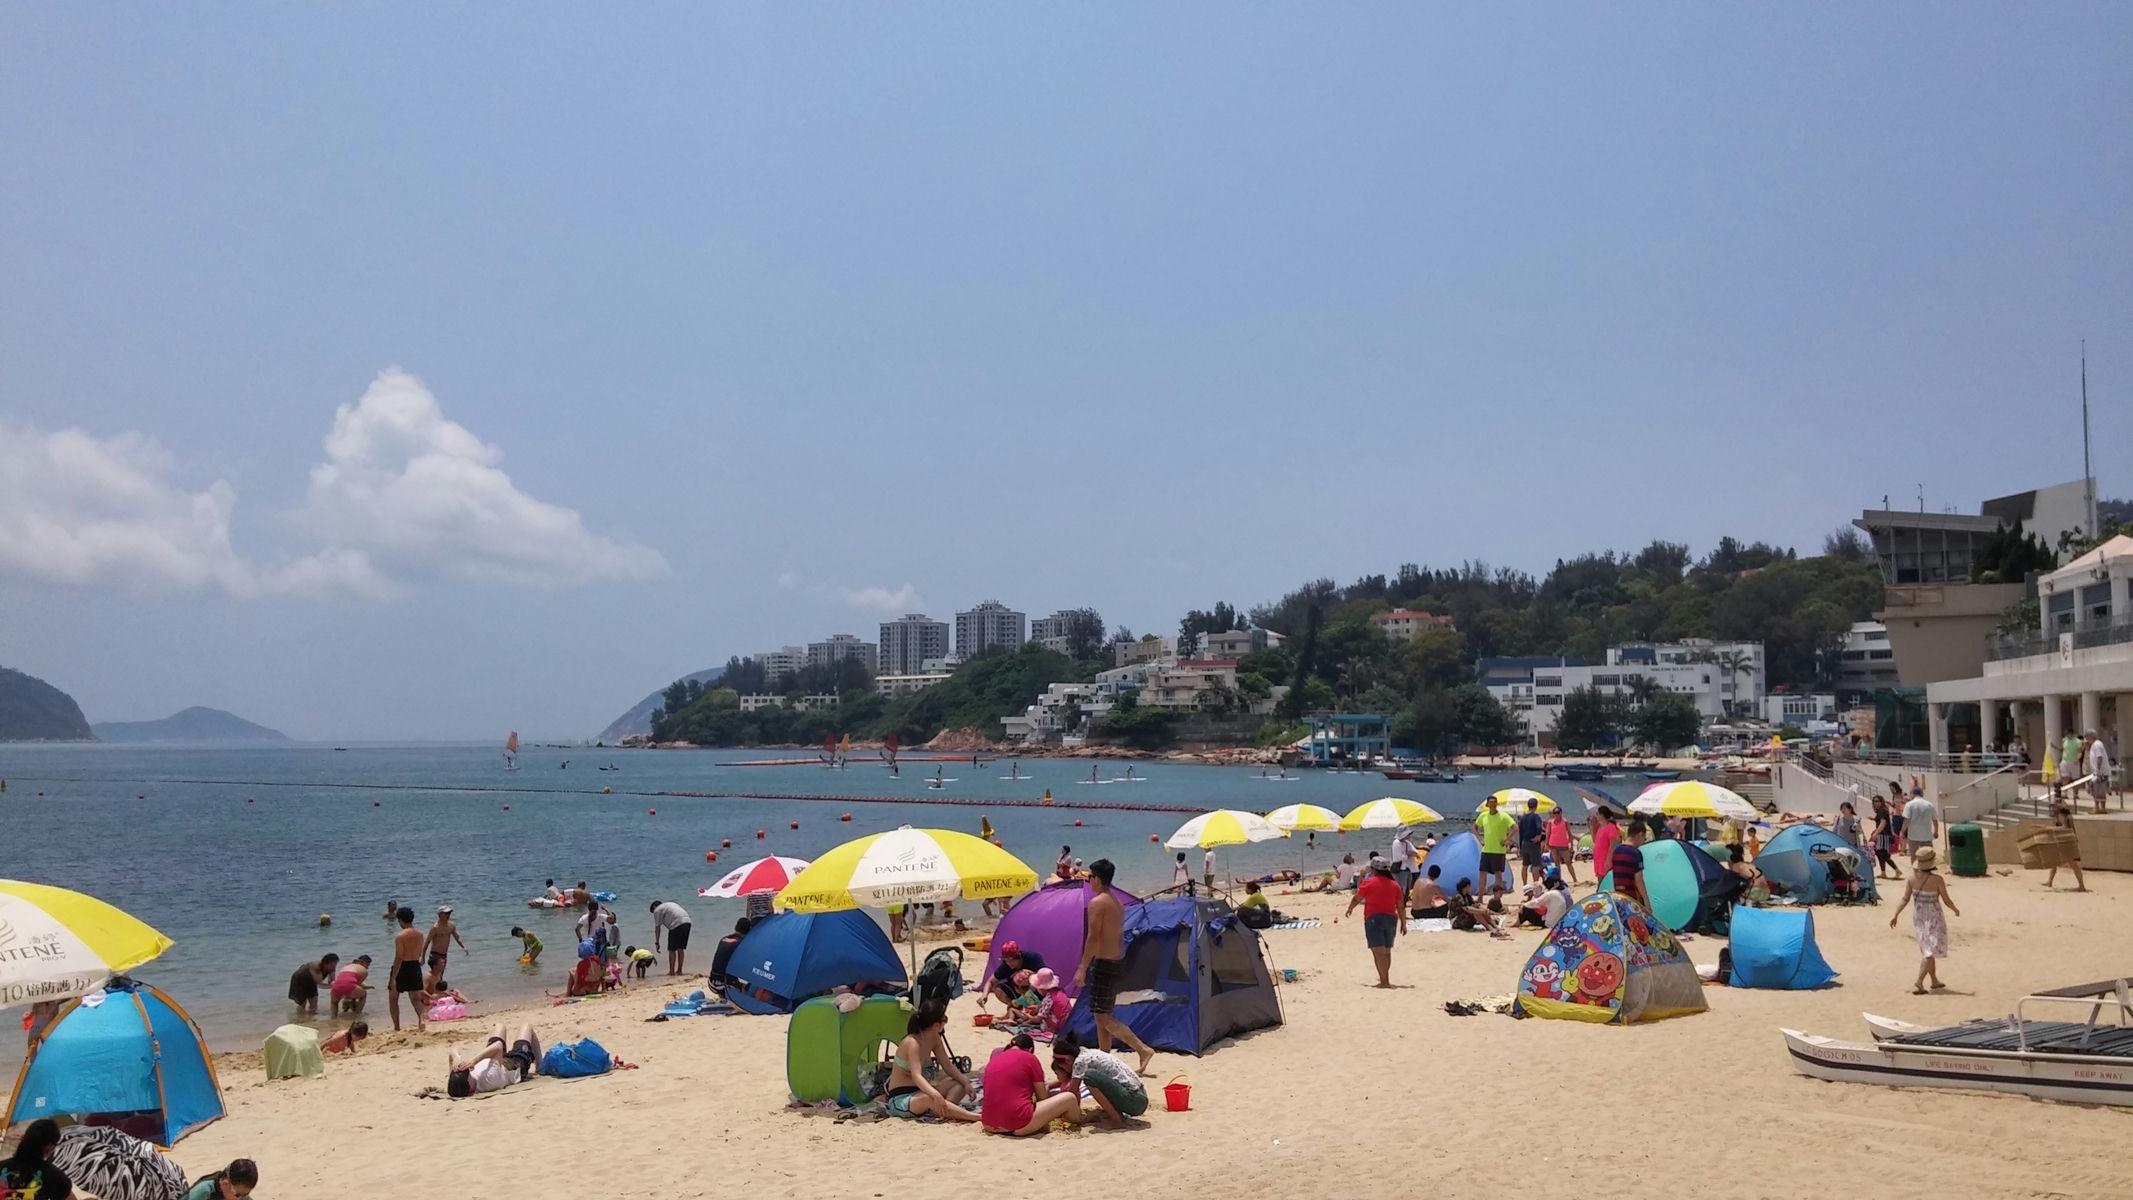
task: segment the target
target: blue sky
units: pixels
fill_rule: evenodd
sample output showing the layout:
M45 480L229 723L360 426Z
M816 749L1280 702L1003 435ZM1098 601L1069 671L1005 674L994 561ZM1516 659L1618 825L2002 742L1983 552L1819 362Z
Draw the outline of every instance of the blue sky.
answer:
M666 678L748 651L996 597L1033 614L1086 603L1138 630L1172 629L1183 608L1271 599L1303 579L1480 558L1539 571L1568 553L1733 534L1811 547L1884 494L1937 508L2079 476L2077 344L2087 336L2102 492L2132 494L2133 9L2122 5L1982 6L1174 6L1104 11L920 5L485 9L480 6L15 6L0 13L0 262L0 659L71 690L93 719L146 718L205 702L314 738L587 734Z

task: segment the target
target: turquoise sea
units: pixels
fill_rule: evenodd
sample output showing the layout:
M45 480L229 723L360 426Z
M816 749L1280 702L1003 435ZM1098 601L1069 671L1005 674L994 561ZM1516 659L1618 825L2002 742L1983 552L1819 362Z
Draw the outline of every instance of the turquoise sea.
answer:
M299 963L328 951L389 959L389 931L380 914L388 898L414 907L423 926L448 902L473 952L453 954L450 983L489 1005L521 1002L559 984L571 958L569 917L524 906L549 877L616 892L625 941L649 942L649 901L678 899L697 925L692 966L707 964L711 943L741 914L741 904L696 896L726 869L768 852L810 858L849 838L906 824L976 831L982 813L1009 848L1043 874L1066 843L1083 859L1112 858L1128 888L1167 885L1172 853L1157 845L1191 814L1078 805L1268 809L1305 801L1342 811L1383 794L1420 799L1450 817L1468 815L1492 789L1537 781L1531 772L1476 773L1460 784L1394 783L1378 775L1295 771L1291 782L1260 780L1259 769L1132 762L1141 782L1089 785L1090 760L1019 760L1023 780L1008 779L1011 761L903 764L899 778L871 760L833 771L820 766L732 767L720 763L775 757L776 752L528 749L508 773L496 748L440 745L264 748L0 745L0 875L88 891L152 923L177 943L164 957L136 971L185 1005L219 1049L245 1048L289 1017L285 981ZM1223 874L1297 865L1320 869L1391 840L1375 832L1223 849ZM533 928L548 946L538 973L519 968L512 924ZM660 792L755 793L767 798L664 796ZM19 1058L19 1039L0 1039L0 1064ZM1097 763L1103 779L1122 775L1124 759ZM373 994L373 1023L384 1020L382 991ZM936 791L925 784L938 768L950 782ZM1017 806L1038 800L1049 786L1053 808Z

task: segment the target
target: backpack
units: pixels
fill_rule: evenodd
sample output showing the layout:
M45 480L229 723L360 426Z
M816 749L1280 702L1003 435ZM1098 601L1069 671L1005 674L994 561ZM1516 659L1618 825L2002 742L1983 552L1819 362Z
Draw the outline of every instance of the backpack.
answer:
M914 979L912 990L912 1002L915 1009L935 1000L944 1003L964 994L966 987L962 972L963 961L961 948L948 946L934 950L926 957Z
M608 1051L590 1038L574 1042L559 1043L549 1047L540 1059L538 1069L539 1074L561 1078L573 1078L604 1074L612 1069L613 1059Z

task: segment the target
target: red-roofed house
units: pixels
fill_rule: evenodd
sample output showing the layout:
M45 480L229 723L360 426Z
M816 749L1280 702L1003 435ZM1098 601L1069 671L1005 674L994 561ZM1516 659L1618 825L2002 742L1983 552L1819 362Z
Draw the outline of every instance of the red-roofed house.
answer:
M1450 616L1405 609L1398 609L1387 612L1374 614L1368 619L1390 639L1403 642L1411 642L1423 629L1452 627L1453 621Z

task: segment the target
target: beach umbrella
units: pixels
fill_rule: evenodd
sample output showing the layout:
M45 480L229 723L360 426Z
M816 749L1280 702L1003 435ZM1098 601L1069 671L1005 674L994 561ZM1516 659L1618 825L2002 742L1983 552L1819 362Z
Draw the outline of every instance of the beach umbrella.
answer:
M1350 811L1340 822L1342 830L1389 829L1444 821L1442 815L1425 805L1415 801L1396 797L1384 797L1364 804Z
M1265 818L1246 811L1223 809L1205 813L1186 822L1164 844L1173 849L1208 848L1273 840L1287 836L1287 831Z
M1574 787L1575 794L1587 806L1588 814L1603 806L1616 813L1626 811L1626 805L1609 792L1599 788L1580 785Z
M1272 810L1266 814L1266 820L1278 828L1290 832L1307 831L1332 831L1340 828L1341 816L1332 810L1312 804L1294 804Z
M79 996L101 988L109 977L159 957L173 942L153 928L99 899L62 888L10 880L0 880L0 1008Z
M793 878L810 865L809 861L779 856L771 856L745 864L726 874L710 887L697 890L700 897L733 898L762 894L773 894L783 889Z
M1522 787L1511 787L1494 792L1487 798L1497 800L1501 809L1514 812L1523 812L1528 801L1536 802L1538 812L1551 812L1557 807L1556 801L1543 793Z
M827 851L802 870L776 896L776 905L804 913L864 907L1010 898L1034 889L1038 873L1016 857L982 839L957 831L905 827L860 838Z
M1701 781L1660 782L1647 788L1628 807L1634 813L1754 822L1761 819L1761 813L1738 794L1719 786Z
M1336 831L1340 826L1340 815L1332 810L1312 804L1294 804L1275 809L1266 814L1267 820L1278 828L1291 832ZM1299 877L1304 870L1304 856L1308 842L1308 838L1305 845L1299 845Z

